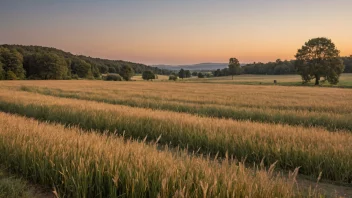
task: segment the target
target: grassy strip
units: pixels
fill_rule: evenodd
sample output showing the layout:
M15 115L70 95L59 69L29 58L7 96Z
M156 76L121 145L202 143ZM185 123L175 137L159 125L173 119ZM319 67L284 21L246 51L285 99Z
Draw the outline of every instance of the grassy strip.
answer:
M245 157L247 162L260 163L263 158L266 166L276 162L279 167L287 171L300 166L300 173L317 178L321 171L323 178L335 181L352 183L352 134L343 132L332 133L318 128L308 128L279 125L254 123L247 121L241 122L232 120L203 118L186 114L135 108L71 99L59 99L54 97L28 93L4 91L0 93L0 111L15 113L38 119L63 123L69 125L79 125L81 128L115 132L134 138L143 138L147 136L147 140L154 140L161 136L160 144L170 144L193 150L199 150L204 153L218 154L220 156L233 155L240 159Z
M291 174L291 179L287 180L273 173L273 166L268 170L258 169L252 170L246 169L242 164L236 165L229 162L230 158L219 162L204 158L196 157L181 151L170 152L157 150L154 146L122 139L115 136L100 135L96 133L84 133L76 128L65 128L60 125L52 125L16 116L0 113L0 160L13 170L38 183L55 186L57 192L60 197L300 197L304 195L296 190L295 183L295 172ZM309 196L317 196L313 194Z
M13 177L8 175L4 170L0 169L0 198L34 198L39 196L36 196L33 189L27 185L27 183L21 179Z
M49 89L45 88L43 89L39 88L22 86L20 89L23 91L37 93L59 97L80 99L114 104L124 105L133 107L148 108L160 110L166 110L178 112L189 113L203 116L207 116L221 118L227 118L241 120L248 120L266 123L275 123L294 125L299 125L307 127L313 126L316 127L324 127L331 131L342 130L347 130L352 131L352 117L332 113L300 111L264 109L256 108L235 107L219 105L206 105L166 101L148 100L136 100L132 98L126 99L110 98L82 93L83 94L68 92L58 89Z

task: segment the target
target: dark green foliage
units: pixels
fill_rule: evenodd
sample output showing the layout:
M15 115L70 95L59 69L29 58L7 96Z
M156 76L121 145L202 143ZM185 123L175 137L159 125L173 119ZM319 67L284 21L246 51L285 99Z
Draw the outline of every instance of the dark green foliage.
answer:
M190 78L191 77L191 73L190 70L185 70L185 78Z
M131 78L134 74L134 71L131 66L127 65L124 65L121 69L120 73L119 73L123 78L123 79L127 81L131 80Z
M67 62L66 62L64 58L50 52L45 52L39 53L40 52L26 56L24 60L24 64L27 74L27 78L32 79L55 79L57 80L66 79L68 72Z
M0 62L2 62L2 69L4 70L3 75L3 79L8 70L10 70L15 74L17 79L23 79L26 77L26 71L29 67L26 62L23 62L23 57L28 57L34 54L49 53L54 54L64 59L66 63L67 67L67 73L65 74L63 79L77 79L75 78L101 79L101 74L114 73L121 73L122 67L126 65L132 68L135 72L140 74L144 71L148 70L152 71L156 74L161 74L168 75L171 73L169 70L161 69L154 67L147 66L143 64L129 62L118 60L110 60L83 56L79 56L53 48L37 46L6 45L0 45ZM27 77L38 79L38 77L43 75L31 73L33 74L27 75ZM2 54L4 54L5 60L3 58Z
M181 69L178 74L179 78L183 78L182 79L186 77L186 74L184 69Z
M295 67L298 73L302 76L302 80L305 82L309 82L311 79L315 79L315 84L318 85L321 78L324 78L324 82L326 80L331 84L337 84L339 81L339 75L343 72L344 68L343 62L339 56L339 50L337 50L334 44L330 39L324 38L314 38L305 43L295 56L296 58Z
M71 67L71 73L74 74L78 75L78 77L83 78L88 78L92 77L91 65L85 61L81 59L76 58L72 60Z
M198 74L198 78L204 78L205 76L203 73L199 72Z
M176 81L178 77L175 75L170 75L169 77L169 81L170 80Z
M109 81L121 81L124 79L118 74L108 74L104 79L104 80Z
M282 61L279 59L274 62L264 63L256 63L248 64L242 67L244 75L245 74L249 74L272 75L291 74L295 74L296 72L294 66L294 61L290 61L284 60L286 61Z
M198 76L198 74L195 70L193 73L192 71L192 76Z
M343 60L345 66L344 73L352 73L352 55L348 57L342 57L342 61Z
M156 79L156 75L151 71L144 71L142 75L142 78L145 80L149 80Z
M113 67L109 67L108 70L109 73L116 73L116 69Z
M17 80L18 79L16 75L13 71L7 71L5 75L5 79L8 80Z
M23 67L23 57L17 50L13 49L8 49L0 46L0 61L2 64L2 70L3 75L5 72L5 79L13 80L14 79L25 79L25 71Z
M229 72L231 76L232 74L232 80L234 75L239 75L241 72L241 67L239 61L235 58L230 58L228 68L229 66Z
M1 61L0 62L0 80L6 79L5 78L5 71L3 69L3 65Z

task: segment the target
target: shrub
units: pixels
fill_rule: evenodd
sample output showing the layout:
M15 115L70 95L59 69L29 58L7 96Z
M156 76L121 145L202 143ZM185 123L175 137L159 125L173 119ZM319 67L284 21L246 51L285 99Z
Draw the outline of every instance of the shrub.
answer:
M122 81L122 77L118 74L108 74L104 79L104 80L109 81Z
M176 81L178 78L178 77L174 75L170 75L169 77L169 81L170 80Z
M203 73L199 72L198 74L198 78L204 78L205 77Z
M6 74L6 79L9 80L17 80L17 77L15 73L11 71L7 71Z
M156 79L156 75L151 71L144 71L142 75L142 78L145 80L149 80Z

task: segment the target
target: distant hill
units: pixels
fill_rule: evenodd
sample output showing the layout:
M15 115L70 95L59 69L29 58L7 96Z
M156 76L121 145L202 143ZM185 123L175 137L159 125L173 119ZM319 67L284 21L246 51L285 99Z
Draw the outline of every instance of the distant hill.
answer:
M152 65L155 67L162 68L160 69L175 70L179 70L182 68L186 70L198 71L202 70L203 71L214 70L219 69L223 69L228 67L228 63L198 63L200 64L186 65L178 65L174 66L170 65Z

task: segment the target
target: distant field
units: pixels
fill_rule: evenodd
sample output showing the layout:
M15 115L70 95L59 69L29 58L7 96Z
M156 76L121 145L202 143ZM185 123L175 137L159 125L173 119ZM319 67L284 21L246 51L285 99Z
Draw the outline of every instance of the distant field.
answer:
M234 76L234 78L232 81L231 76L222 77L206 78L201 79L197 78L184 79L184 81L200 82L205 83L215 83L234 84L257 85L273 85L276 79L278 85L289 86L314 86L314 81L306 85L302 85L302 81L300 75L240 75L238 76ZM349 74L342 74L340 78L340 82L336 85L331 85L326 82L322 84L322 86L331 87L339 87L352 88L352 74L348 73Z
M352 89L292 86L269 86L273 76L236 76L233 82L228 78L190 79L176 82L162 81L159 75L159 81L108 82L104 81L0 81L0 112L0 123L6 130L0 130L0 159L5 166L12 167L14 171L43 184L52 183L60 195L73 196L81 196L94 193L112 197L124 194L128 197L154 197L158 195L169 196L177 192L190 195L184 197L197 197L221 195L225 196L225 188L232 193L245 196L252 193L252 197L316 197L320 192L308 187L298 188L294 185L294 172L289 178L286 173L296 171L306 178L315 180L319 177L324 181L337 184L342 184L347 188L352 188ZM275 80L289 82L300 81L298 76L281 76ZM253 83L257 81L263 85L241 85L245 82ZM50 123L40 124L36 121L19 116L23 116ZM92 181L96 185L90 189L87 185L87 181ZM348 81L352 76L344 75L342 80ZM333 192L335 187L330 187L323 192ZM245 168L237 161L243 161L249 167ZM63 126L75 126L72 130ZM273 165L274 163L277 170L273 173ZM79 181L80 188L74 185ZM34 150L36 154L25 151ZM93 132L84 135L87 130Z

